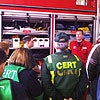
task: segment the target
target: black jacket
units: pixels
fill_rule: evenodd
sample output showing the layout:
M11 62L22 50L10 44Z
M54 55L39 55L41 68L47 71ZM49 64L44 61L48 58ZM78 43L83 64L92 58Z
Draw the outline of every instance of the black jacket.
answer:
M96 92L97 94L97 84L100 73L100 43L98 44L96 44L92 49L88 57L87 63L86 66L87 73L90 83L90 91L92 98L92 100L98 100L96 99L97 95Z
M89 79L91 82L96 81L96 83L97 83L99 75L100 75L100 44L96 44L92 49L88 57L88 58L86 66L87 72Z

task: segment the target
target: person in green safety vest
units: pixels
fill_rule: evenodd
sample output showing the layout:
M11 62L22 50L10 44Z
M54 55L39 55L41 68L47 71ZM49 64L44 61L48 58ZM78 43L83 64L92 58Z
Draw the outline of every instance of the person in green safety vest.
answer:
M8 64L5 68L4 70L3 77L12 79L16 81L21 83L32 100L42 100L43 94L42 87L39 79L38 78L38 73L30 68L31 57L32 57L29 49L25 48L17 48L17 49L13 51L13 52L9 58L8 60ZM23 98L22 100L24 100Z
M69 37L66 33L62 32L58 33L56 33L55 36L54 42L54 46L56 50L57 51L53 54L49 55L46 57L44 59L42 67L42 82L45 95L44 96L45 100L48 100L47 98L49 98L49 100L78 100L83 100L83 92L85 91L87 84L88 81L85 69L84 68L83 64L79 57L76 57L78 56L72 54L71 51L68 50L68 45Z
M0 100L30 100L28 96L28 93L27 95L22 85L19 83L7 78L3 78L2 76L5 66L7 58L7 56L5 52L5 50L4 52L1 48L0 51Z

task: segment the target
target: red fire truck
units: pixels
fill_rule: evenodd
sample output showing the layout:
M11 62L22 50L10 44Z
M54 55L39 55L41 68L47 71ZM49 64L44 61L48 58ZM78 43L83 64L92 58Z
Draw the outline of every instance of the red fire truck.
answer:
M46 56L49 54L54 53L53 41L55 33L61 31L65 32L71 36L71 39L74 39L75 33L78 28L83 30L85 33L85 39L86 39L94 43L95 43L97 35L99 31L99 19L100 15L98 3L100 2L96 0L51 0L44 1L46 0L1 0L0 3L0 40L6 39L10 41L11 49L12 50L20 46L22 37L25 35L33 35L34 37L34 44L33 50L36 54L38 49L38 53L41 54L42 57Z

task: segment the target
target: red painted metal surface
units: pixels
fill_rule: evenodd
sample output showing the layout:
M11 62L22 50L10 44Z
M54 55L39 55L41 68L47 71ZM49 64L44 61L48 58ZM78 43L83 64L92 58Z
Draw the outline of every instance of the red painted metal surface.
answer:
M97 0L87 0L87 5L85 6L80 5L76 5L76 0L1 0L0 3L0 9L8 9L19 10L23 10L36 11L51 12L64 13L62 12L67 13L73 13L78 14L76 13L83 14L95 14L97 10Z
M76 4L76 0L1 0L0 3L1 4L14 4L21 5L36 6L50 7L59 8L70 8L74 9L72 8L77 9L75 8L80 9L86 9L88 10L91 9L89 10L94 9L95 11L96 7L96 4L97 0L87 0L87 6L77 6Z
M55 15L53 13L51 17L52 19L52 27L51 32L52 30L52 37L51 35L52 39L52 44L51 47L52 45L51 49L51 53L54 53L54 41L55 29Z

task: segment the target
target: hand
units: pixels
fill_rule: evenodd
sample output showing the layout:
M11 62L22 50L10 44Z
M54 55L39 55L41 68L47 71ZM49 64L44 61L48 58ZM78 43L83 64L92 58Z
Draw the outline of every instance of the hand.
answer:
M74 100L71 98L67 99L70 100Z
M64 100L74 100L72 98L66 99L65 97Z
M34 66L32 69L37 72L40 73L40 71L38 67L39 66Z
M64 98L64 100L69 100L65 98Z

